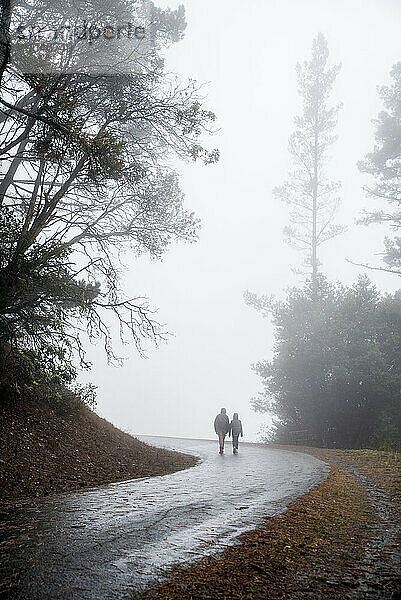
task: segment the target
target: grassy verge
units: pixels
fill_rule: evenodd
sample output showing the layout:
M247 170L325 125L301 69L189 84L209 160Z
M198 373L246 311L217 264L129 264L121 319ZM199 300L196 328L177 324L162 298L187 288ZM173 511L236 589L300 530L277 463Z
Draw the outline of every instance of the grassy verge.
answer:
M66 414L44 402L21 402L12 407L3 408L0 421L0 501L5 502L24 500L61 492L67 492L117 481L165 474L193 466L198 461L193 456L152 447L119 430L84 406Z
M301 448L302 451L325 456L331 467L330 476L307 494L294 502L282 516L266 518L263 526L257 530L242 536L240 545L232 548L219 557L208 558L188 569L176 569L168 581L142 594L142 600L238 600L311 598L316 599L344 599L353 589L361 571L361 562L369 542L369 528L378 521L365 488L347 468L333 463L334 456L328 451ZM398 502L400 490L400 456L386 453L335 451L337 459L347 460L374 477ZM388 581L384 598L397 599L396 582Z

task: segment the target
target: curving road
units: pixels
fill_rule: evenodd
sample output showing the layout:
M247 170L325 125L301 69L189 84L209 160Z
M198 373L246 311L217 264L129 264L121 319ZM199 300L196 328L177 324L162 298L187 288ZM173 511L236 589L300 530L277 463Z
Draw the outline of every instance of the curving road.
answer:
M2 510L0 572L1 578L0 597L25 600L114 599L129 598L131 590L139 590L163 576L164 571L176 563L188 562L211 553L216 553L233 543L239 534L254 527L266 515L279 514L294 499L308 490L327 474L327 465L310 456L248 444L241 445L239 455L233 457L228 446L224 456L217 455L217 442L143 437L144 441L198 455L203 460L196 467L167 476L123 482L92 490L48 498Z

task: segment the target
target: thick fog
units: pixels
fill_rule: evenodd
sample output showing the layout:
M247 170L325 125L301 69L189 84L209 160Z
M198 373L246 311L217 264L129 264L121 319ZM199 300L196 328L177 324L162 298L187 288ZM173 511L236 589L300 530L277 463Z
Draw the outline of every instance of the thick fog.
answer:
M328 39L331 64L341 62L342 68L334 87L333 102L343 102L338 125L338 141L332 146L331 177L342 181L342 202L337 221L348 226L347 232L321 247L322 271L331 279L341 278L344 283L352 283L362 269L345 261L379 264L385 233L383 227L355 225L355 220L369 204L362 189L366 182L356 165L373 147L373 121L382 106L376 88L389 82L390 67L401 59L400 17L401 5L397 0L247 0L185 0L188 26L184 40L168 50L167 66L183 79L190 77L205 85L206 106L217 113L219 130L208 144L221 150L220 163L208 167L177 163L188 209L195 211L203 223L198 243L172 246L161 263L125 254L124 283L130 296L145 295L158 311L158 318L173 335L156 350L148 346L147 359L140 358L132 345L116 349L127 358L122 368L108 366L100 345L88 351L94 369L82 377L98 385L98 412L115 424L134 433L189 437L213 437L213 419L221 407L238 412L243 422L246 440L255 440L261 425L271 422L269 415L255 415L250 406L250 399L261 387L251 368L252 363L272 355L273 331L270 323L244 304L243 291L282 295L285 288L303 281L290 270L301 263L301 254L285 245L281 231L288 220L287 208L272 197L271 188L282 183L292 165L287 148L295 114L299 111L294 64L310 57L312 39L320 30ZM371 271L367 274L384 290L393 291L401 285L395 275ZM174 7L181 3L170 1L162 5Z

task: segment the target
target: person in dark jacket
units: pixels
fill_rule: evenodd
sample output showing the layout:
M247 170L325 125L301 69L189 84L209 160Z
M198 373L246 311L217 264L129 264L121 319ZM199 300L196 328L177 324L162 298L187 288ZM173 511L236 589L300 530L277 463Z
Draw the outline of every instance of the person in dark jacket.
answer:
M242 424L238 417L238 413L234 413L233 418L230 424L229 429L229 437L232 434L233 453L236 454L238 453L238 442L239 436L243 437L243 431Z
M214 423L214 427L215 431L218 436L219 440L219 445L220 449L218 453L223 454L224 450L224 441L227 434L230 426L228 417L226 413L226 409L222 407L221 413L216 416Z

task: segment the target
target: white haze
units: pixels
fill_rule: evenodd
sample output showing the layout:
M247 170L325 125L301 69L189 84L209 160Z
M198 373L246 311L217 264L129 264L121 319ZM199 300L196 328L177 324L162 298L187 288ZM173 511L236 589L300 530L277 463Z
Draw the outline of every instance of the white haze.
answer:
M108 367L101 346L88 349L94 369L82 378L98 385L98 412L116 425L134 433L203 438L213 437L212 419L222 406L241 415L247 440L255 440L262 424L271 422L268 415L255 415L248 400L260 390L259 379L252 373L251 364L272 354L273 330L269 322L243 303L243 291L282 295L285 288L301 281L290 269L300 263L301 256L283 243L282 229L287 221L287 208L273 199L271 189L282 182L290 166L287 141L293 129L292 119L299 109L294 68L296 62L310 56L312 39L320 30L328 39L331 61L343 63L332 100L344 102L338 125L339 140L332 148L331 175L343 182L343 203L337 219L348 226L348 231L322 248L321 258L326 276L351 284L363 269L347 264L346 259L379 264L384 228L356 226L355 220L368 203L361 188L366 181L355 165L373 147L373 120L381 108L376 86L388 83L391 66L401 59L400 6L397 0L247 0L186 0L188 26L184 40L168 51L168 69L206 83L207 105L217 113L220 131L208 144L221 149L221 163L207 167L177 163L188 209L194 210L203 222L199 243L172 246L161 263L126 255L125 285L129 295L146 295L159 310L158 318L175 335L157 350L148 349L148 359L141 359L130 345L120 351L128 358L122 368ZM370 271L370 277L382 290L393 291L401 286L396 276ZM173 1L159 4L173 8L180 4Z

